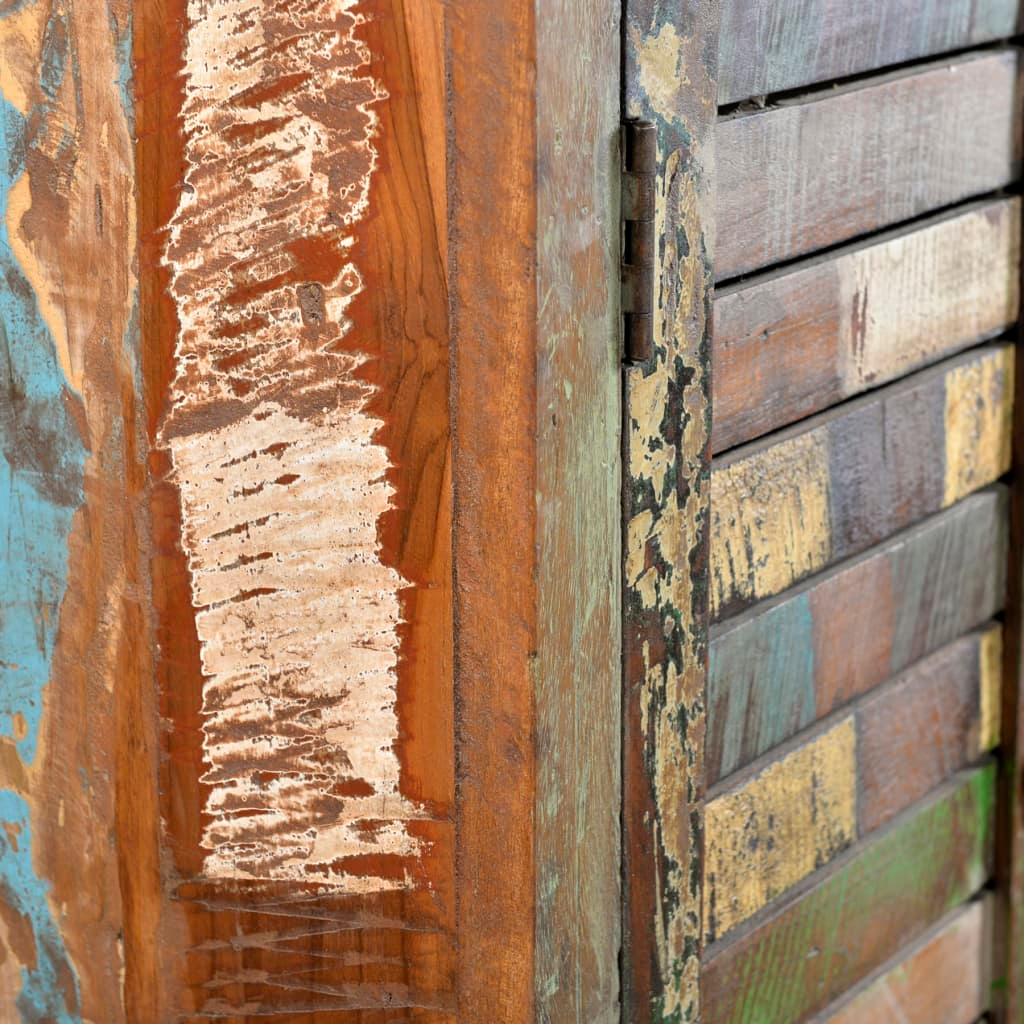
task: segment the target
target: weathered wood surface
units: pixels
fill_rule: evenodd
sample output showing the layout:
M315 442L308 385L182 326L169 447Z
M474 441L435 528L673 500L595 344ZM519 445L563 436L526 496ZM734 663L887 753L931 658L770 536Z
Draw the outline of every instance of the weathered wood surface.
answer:
M716 106L718 0L631 0L626 4L624 79L625 114L653 120L658 125L660 174L656 188L656 236L659 240L654 317L654 358L626 372L623 426L624 470L624 625L623 876L624 882L623 1015L632 1022L698 1020L704 776L703 761L708 605L707 579L710 440L710 341L712 270L712 152Z
M779 600L755 608L716 629L712 636L708 682L706 770L709 785L741 768L781 743L991 618L1003 608L1007 537L1007 493L1000 487L974 496L848 564L844 564Z
M119 0L76 4L0 3L0 525L0 1018L15 1021L152 1021L148 991L160 989L152 936L160 921L159 890L154 884L159 826L156 810L155 721L150 694L149 585L144 556L145 526L136 513L144 485L145 456L135 395L138 349L131 91L131 4Z
M1008 185L1019 176L1021 147L1018 50L1007 50L958 58L753 113L741 114L721 121L716 132L715 216L716 230L715 275L720 281L844 241Z
M999 478L1010 468L1014 348L1002 343L965 354L753 444L735 449L716 463L712 477L711 540L712 618L722 619L880 541Z
M621 0L578 3L573 0L542 0L537 6L538 193L537 290L542 297L537 323L537 585L539 606L536 675L536 1018L540 1024L618 1024L620 1011L621 887L621 374L619 363L617 144L620 118ZM476 388L472 367L465 368L463 388ZM565 40L572 40L574 58L565 60ZM502 154L495 154L495 168L505 167ZM467 141L479 133L469 124Z
M861 838L882 826L998 745L1002 634L995 626L949 645L852 706L846 716L798 740L799 745L770 755L771 762L736 782L725 780L725 792L711 792L706 811L706 857L704 867L705 940L713 943Z
M714 343L713 448L716 453L775 430L1005 331L1016 322L1019 309L1020 200L1001 199L972 206L871 242L719 290L714 303Z
M460 1020L536 1020L534 880L537 876L532 828L537 779L532 722L537 621L536 594L531 577L536 570L537 521L534 513L538 479L533 438L537 429L536 324L539 297L536 286L537 204L526 200L537 188L537 136L531 93L535 55L534 12L522 3L496 6L488 0L473 0L448 7L445 29L455 60L447 92L452 106L452 179L460 192L452 219L455 381L453 412L460 438L453 469L457 500L455 514L457 740L458 744L458 1015Z
M449 1021L456 1007L454 765L444 46L439 5L314 0L295 10L271 2L172 1L137 6L135 22L142 269L142 376L152 440L153 599L158 619L158 678L165 743L161 780L167 910L160 935L163 1003L135 1020ZM528 910L522 910L524 940L533 932Z
M702 971L703 1021L711 1024L791 1024L821 1010L980 889L989 876L993 853L995 767L991 765L956 778L926 804L896 822L886 831L847 852L841 860L815 878L810 886L754 922L752 928L708 949Z
M996 627L952 645L913 667L895 682L870 695L856 711L858 780L858 832L862 836L880 827L945 781L950 775L977 761L983 753L995 750L999 741L1001 688L1002 632Z
M979 899L956 911L911 948L901 952L897 963L888 966L853 996L815 1018L817 1024L972 1024L981 1019L991 1005L991 938L993 907L989 900Z
M704 865L705 942L714 942L851 845L857 837L857 727L850 716L794 750L787 753L732 790L709 799L706 809L706 855Z
M719 104L725 105L758 96L861 73L954 50L965 49L1017 34L1020 15L1020 0L947 0L924 4L916 0L863 0L852 4L844 0L805 0L799 4L772 0L723 0L719 58Z

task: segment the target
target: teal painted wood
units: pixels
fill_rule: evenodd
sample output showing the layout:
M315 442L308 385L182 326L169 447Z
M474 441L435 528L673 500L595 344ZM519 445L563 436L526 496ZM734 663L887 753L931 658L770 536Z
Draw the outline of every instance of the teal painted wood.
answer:
M996 770L992 763L981 769L960 776L929 800L871 840L852 849L832 868L822 871L810 887L769 912L749 931L708 949L702 973L703 1024L789 1024L805 1020L865 977L960 904L977 892L990 876L993 852Z
M720 45L719 104L726 105L758 95L774 93L994 41L1016 34L1020 13L1020 0L858 0L802 0L793 3L776 0L723 0Z
M0 550L0 735L12 742L21 761L28 767L35 761L43 704L59 621L60 604L67 586L68 539L74 512L82 502L85 447L70 413L77 400L59 365L54 340L42 316L33 289L15 257L7 231L6 216L10 189L23 173L31 128L28 120L0 94L0 366L4 391L0 405L0 445L5 459L0 468L0 522L4 528ZM25 798L13 789L0 789L0 886L9 905L29 923L34 942L34 962L22 966L22 987L15 1003L23 1021L78 1021L80 1000L77 980L47 898L48 883L35 875L32 862L30 812ZM68 64L67 39L55 15L41 87L44 96L53 97Z
M859 557L843 563L769 603L760 605L714 629L710 649L706 767L709 784L725 777L859 695L881 684L914 662L986 621L1002 608L1005 586L1008 499L1005 489L998 486L979 493Z
M19 67L12 77L26 92L0 96L0 392L0 655L0 746L5 747L0 785L0 919L12 938L0 988L0 1016L4 1021L75 1023L81 1021L84 965L72 959L61 928L66 907L58 910L50 879L39 874L40 848L52 850L55 838L40 824L37 784L52 778L61 756L40 752L46 695L60 685L55 668L63 602L69 586L69 540L85 495L85 467L90 445L84 401L67 378L56 340L41 307L55 296L37 294L38 280L19 261L18 253L30 248L36 257L52 241L42 198L64 197L88 175L75 175L76 164L93 157L80 141L85 112L91 54L80 52L80 30L70 4L55 4L37 13L42 31L28 67ZM108 31L119 72L116 87L130 120L131 44L130 19L109 16ZM0 5L0 34L5 44L29 29L10 20L30 6L18 0ZM29 207L12 209L12 192L28 175L32 187ZM69 769L56 785L75 800L78 785L89 786ZM65 314L78 307L80 295L64 296ZM132 323L125 346L136 350L137 331ZM111 908L95 907L94 921L103 923ZM58 215L53 235L62 238L65 225ZM104 344L120 345L122 337L104 339ZM25 54L37 43L22 39ZM20 976L20 987L12 991L9 981ZM69 862L80 852L69 848L65 855ZM69 332L86 326L68 323ZM103 965L114 976L117 965ZM108 838L96 835L97 847Z

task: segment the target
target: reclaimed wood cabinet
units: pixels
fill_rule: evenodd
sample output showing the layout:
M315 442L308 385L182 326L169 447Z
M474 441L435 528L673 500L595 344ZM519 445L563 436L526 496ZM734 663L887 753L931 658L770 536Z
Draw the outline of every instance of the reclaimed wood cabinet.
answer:
M1015 364L1020 317L1023 7L1004 0L0 0L0 1022L420 1024L800 1024L1024 1024L1024 809L1021 805L1024 419Z

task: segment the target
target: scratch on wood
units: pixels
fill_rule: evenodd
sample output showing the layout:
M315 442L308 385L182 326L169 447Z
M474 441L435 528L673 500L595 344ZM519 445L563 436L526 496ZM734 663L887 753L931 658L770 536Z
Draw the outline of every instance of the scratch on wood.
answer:
M358 37L360 0L310 0L286 6L258 0L189 0L183 117L188 171L166 251L180 323L171 409L162 429L181 494L184 545L188 557L204 673L203 724L207 784L206 871L212 876L328 882L349 893L406 887L420 844L406 826L422 812L400 793L396 688L402 577L381 560L377 522L391 505L388 452L374 440L381 423L366 408L374 393L365 359L349 340L346 310L365 284L350 258L356 225L366 216L375 163L376 104L385 94L369 72L370 53Z

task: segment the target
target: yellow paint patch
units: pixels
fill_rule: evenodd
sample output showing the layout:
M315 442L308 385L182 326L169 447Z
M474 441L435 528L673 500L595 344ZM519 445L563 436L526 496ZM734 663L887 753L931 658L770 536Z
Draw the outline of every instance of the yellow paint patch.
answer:
M828 563L831 551L828 488L828 460L826 431L805 432L713 472L711 491L711 530L712 614L734 598L755 599L778 593L806 574L822 568Z
M994 350L983 358L955 368L946 375L945 422L946 444L945 505L950 505L983 486L996 480L1009 470L1011 458L1012 393L1014 368L1014 349L1006 344Z
M772 765L739 788L710 801L706 809L706 850L704 880L704 919L708 942L720 937L834 857L856 839L856 748L854 720L850 717L821 736Z
M991 751L999 745L1001 736L1001 704L1003 641L1001 627L996 626L986 632L981 638L979 654L980 708L979 751Z

